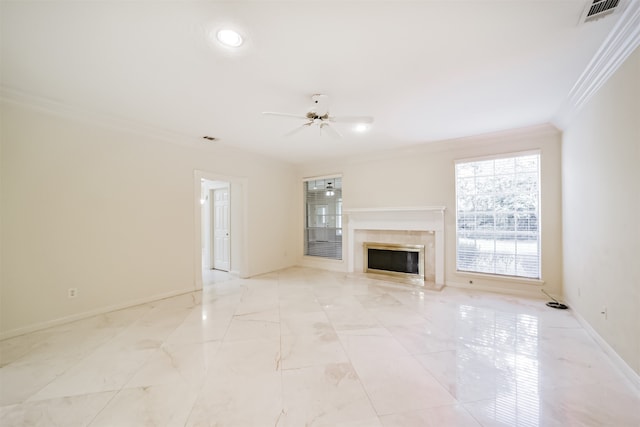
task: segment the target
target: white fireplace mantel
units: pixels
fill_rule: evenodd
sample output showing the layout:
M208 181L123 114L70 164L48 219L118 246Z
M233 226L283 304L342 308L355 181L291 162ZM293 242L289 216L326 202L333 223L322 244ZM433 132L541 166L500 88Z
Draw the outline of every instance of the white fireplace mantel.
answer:
M348 243L347 254L347 264L349 272L354 272L355 236L356 230L383 230L406 231L420 231L435 232L435 279L436 285L444 285L444 212L446 208L442 206L428 206L426 207L403 207L381 208L364 208L344 209L343 214L346 218L347 239Z

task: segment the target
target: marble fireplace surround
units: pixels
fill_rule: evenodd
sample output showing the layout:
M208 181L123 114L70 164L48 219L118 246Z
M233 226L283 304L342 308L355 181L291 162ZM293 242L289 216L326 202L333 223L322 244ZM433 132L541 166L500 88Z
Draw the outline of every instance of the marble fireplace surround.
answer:
M430 206L424 207L367 208L344 209L343 214L346 218L347 244L346 256L347 260L347 268L349 272L363 272L363 242L380 240L380 243L425 244L425 272L426 280L435 282L437 286L445 285L444 274L445 257L444 246L444 206Z

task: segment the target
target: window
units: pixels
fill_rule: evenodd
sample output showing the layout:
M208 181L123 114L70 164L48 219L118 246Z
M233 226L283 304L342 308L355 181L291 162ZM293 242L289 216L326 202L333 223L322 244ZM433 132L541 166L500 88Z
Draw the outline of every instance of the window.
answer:
M455 166L456 182L456 224L457 270L461 271L513 276L540 279L540 192L539 153L524 153L512 156L472 161L458 161Z
M304 196L306 208L304 236L304 255L313 256L342 260L342 181L340 176L327 178L308 180L304 182Z

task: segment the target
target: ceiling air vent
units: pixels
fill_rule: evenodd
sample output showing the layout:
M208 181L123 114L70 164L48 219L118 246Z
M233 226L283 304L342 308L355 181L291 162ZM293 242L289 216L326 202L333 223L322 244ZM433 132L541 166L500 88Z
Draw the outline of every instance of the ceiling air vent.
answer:
M587 23L601 18L610 14L614 11L619 4L621 0L594 0L589 4L587 4L584 13L583 11L581 22Z

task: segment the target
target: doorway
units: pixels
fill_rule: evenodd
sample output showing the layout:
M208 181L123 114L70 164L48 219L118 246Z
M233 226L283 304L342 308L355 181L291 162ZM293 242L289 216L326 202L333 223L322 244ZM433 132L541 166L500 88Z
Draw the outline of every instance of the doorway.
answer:
M201 179L201 200L202 210L201 219L202 223L201 230L202 234L201 238L202 250L202 264L203 270L216 270L229 272L231 263L231 252L230 248L231 242L230 211L230 183L226 181L214 181L206 179Z
M218 282L220 278L227 279L231 276L247 277L246 253L247 247L246 241L247 228L245 211L247 192L247 179L213 174L201 171L195 171L194 177L195 193L195 244L196 252L194 260L195 284L196 289L201 289L204 283Z

